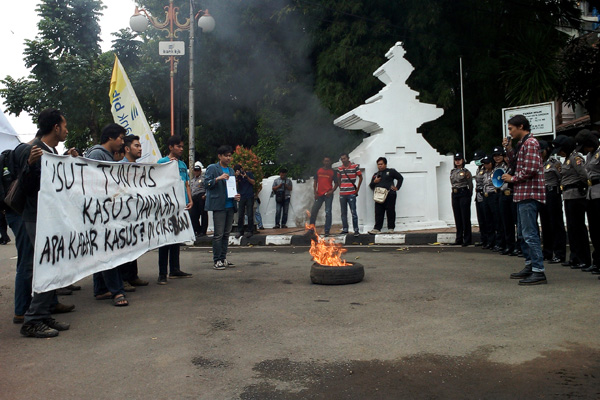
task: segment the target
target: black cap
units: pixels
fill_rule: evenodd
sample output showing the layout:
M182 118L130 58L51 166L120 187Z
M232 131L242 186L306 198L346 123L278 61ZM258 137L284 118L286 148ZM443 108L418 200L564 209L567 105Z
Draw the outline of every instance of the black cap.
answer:
M492 151L492 156L500 155L504 155L504 148L501 146L495 146Z
M584 147L590 147L597 148L599 144L599 140L597 136L591 131L587 129L582 129L584 130L579 131L575 137L576 144L577 146L577 150L580 151Z
M550 150L552 149L551 144L544 140L538 140L541 152L542 151L546 150Z
M482 158L486 156L486 154L481 150L477 150L474 152L473 159L473 160L478 161L476 160L481 160Z
M491 157L487 155L485 156L481 159L481 161L483 164L492 163L493 161Z
M559 135L553 140L552 145L555 149L552 153L557 153L563 151L568 157L572 153L576 146L575 140L572 138L565 135Z
M464 160L464 157L462 153L455 153L454 156L454 160Z

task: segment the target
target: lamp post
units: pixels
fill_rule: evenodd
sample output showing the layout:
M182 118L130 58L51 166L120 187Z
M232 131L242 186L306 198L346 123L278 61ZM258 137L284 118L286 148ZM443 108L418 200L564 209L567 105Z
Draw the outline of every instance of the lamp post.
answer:
M189 0L190 12L190 16L183 24L178 21L179 7L174 6L173 0L169 0L169 5L164 7L165 11L165 19L162 23L156 18L150 15L147 10L136 7L134 14L130 19L130 26L132 30L140 33L145 31L150 23L157 29L167 32L167 37L172 43L178 36L178 32L186 30L190 30L189 53L189 151L190 168L193 168L195 155L194 120L194 54L193 54L195 35L194 23L198 18L198 26L203 32L208 33L214 29L215 25L214 18L209 14L208 10L200 10L194 15L193 0ZM170 102L171 124L171 135L174 135L174 78L177 62L176 54L169 55L170 71Z

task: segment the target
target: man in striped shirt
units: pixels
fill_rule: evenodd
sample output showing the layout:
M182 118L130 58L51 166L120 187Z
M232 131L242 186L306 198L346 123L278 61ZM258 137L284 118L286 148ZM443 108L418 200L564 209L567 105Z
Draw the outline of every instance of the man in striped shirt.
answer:
M503 145L507 148L509 161L515 174L504 174L501 179L514 185L514 194L513 201L517 203L518 221L518 228L523 238L522 249L526 260L525 267L521 272L511 274L511 279L519 279L519 285L534 285L547 283L544 271L543 256L538 228L537 219L540 204L545 203L545 191L543 165L538 141L530 134L530 122L522 115L516 115L508 120L508 128L510 136L518 141L516 148L513 149L508 138L504 138Z
M363 180L362 174L358 165L350 162L348 153L343 153L340 157L342 165L338 167L340 182L340 201L342 225L343 225L341 234L347 234L349 228L347 218L347 208L350 207L352 218L354 233L355 238L359 236L359 231L358 218L356 208L356 198ZM356 184L357 178L358 180L358 184Z

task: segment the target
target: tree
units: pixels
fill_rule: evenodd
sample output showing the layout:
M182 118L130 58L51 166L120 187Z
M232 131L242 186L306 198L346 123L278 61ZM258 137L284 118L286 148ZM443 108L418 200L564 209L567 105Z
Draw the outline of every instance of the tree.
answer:
M101 126L112 120L106 94L110 79L112 60L100 54L99 39L100 29L98 21L103 6L100 0L42 0L36 10L40 18L38 25L38 34L35 39L26 41L24 56L25 65L32 70L28 78L14 78L9 76L1 81L5 86L0 92L3 95L8 112L18 115L23 111L35 117L46 107L60 108L67 117L70 133L66 145L84 149L94 142L98 141Z
M600 121L600 46L597 38L590 34L571 40L566 48L562 58L562 76L564 80L564 85L562 89L562 96L565 102L572 106L579 104L583 104L588 111L590 116L590 121L593 123Z

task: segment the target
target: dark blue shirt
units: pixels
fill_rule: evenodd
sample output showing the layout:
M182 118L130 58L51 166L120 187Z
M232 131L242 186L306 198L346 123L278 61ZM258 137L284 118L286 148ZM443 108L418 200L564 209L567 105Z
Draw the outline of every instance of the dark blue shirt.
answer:
M237 177L238 187L238 192L242 199L250 199L254 198L253 186L247 179L240 175ZM254 180L254 175L250 172L246 172L247 177Z

